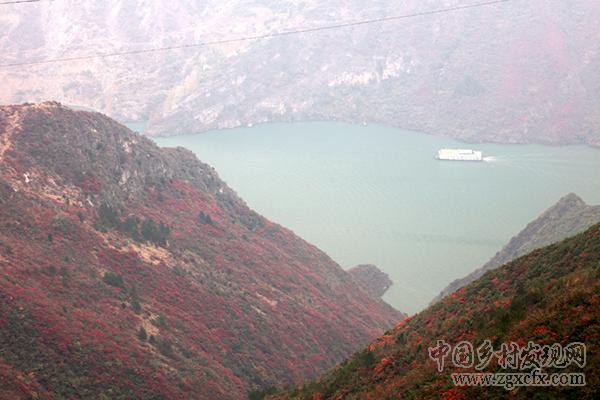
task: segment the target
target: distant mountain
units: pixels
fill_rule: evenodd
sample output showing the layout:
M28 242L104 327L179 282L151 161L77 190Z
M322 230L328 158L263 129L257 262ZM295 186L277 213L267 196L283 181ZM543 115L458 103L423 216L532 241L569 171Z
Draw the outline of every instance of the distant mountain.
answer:
M407 318L370 345L311 384L276 395L275 399L362 399L521 399L597 399L600 392L600 223L573 237L556 244L534 251L484 275L475 281L411 318ZM564 347L577 342L586 344L586 359L578 358L583 367L573 364L564 369L553 367L542 368L543 373L585 373L585 386L566 387L556 386L541 387L531 386L514 387L509 391L501 386L454 386L450 373L461 372L475 372L475 358L466 358L462 361L473 360L473 366L464 368L452 365L452 354L446 353L445 366L440 373L436 364L429 356L429 350L442 340L454 347L462 341L470 341L476 350L487 338L494 351L500 351L502 343L512 342L523 348L530 341L541 346L558 344ZM482 372L530 372L532 364L506 370L500 368L498 359L509 361L510 352L500 353L493 356L487 366L483 366ZM486 352L482 351L477 363L486 359ZM526 353L521 353L516 360L527 360ZM536 362L535 356L527 359Z
M360 288L349 274L318 249L249 209L210 167L182 148L164 149L101 114L70 110L56 103L0 107L0 399L243 399L247 392L282 382L296 384L316 376L382 333L404 315Z
M388 274L380 270L377 266L370 264L362 264L351 268L348 271L362 288L373 297L381 297L393 283Z
M562 198L554 205L525 227L519 234L514 237L490 260L480 268L463 278L455 280L449 285L436 297L435 302L477 279L487 272L534 250L560 241L583 231L600 221L600 206L590 206L574 193L570 193Z
M122 120L147 121L147 134L171 135L274 121L325 120L380 123L478 142L487 141L510 143L586 143L600 147L600 79L599 29L600 1L518 1L314 33L134 55L0 69L0 102L9 103L54 99L95 109ZM2 64L189 44L321 26L360 20L412 14L475 3L461 0L370 1L344 0L333 3L314 0L299 1L249 0L170 1L88 0L74 5L66 1L42 2L32 5L3 6L0 18Z

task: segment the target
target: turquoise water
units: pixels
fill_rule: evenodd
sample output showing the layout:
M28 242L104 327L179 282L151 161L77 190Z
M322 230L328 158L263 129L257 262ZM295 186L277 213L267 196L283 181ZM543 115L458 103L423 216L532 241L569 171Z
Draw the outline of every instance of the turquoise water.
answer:
M376 125L363 126L329 122L316 123L268 124L253 127L209 132L203 134L156 139L161 146L183 146L195 152L201 160L214 166L222 177L251 207L267 217L291 229L326 252L345 268L361 263L374 263L390 275L395 283L383 298L400 310L411 313L424 308L438 292L454 279L465 275L483 264L530 221L568 192L575 192L590 204L600 204L600 151L584 146L551 147L536 145L467 145L448 139ZM436 161L433 156L441 147L463 147L483 150L488 162L470 163Z

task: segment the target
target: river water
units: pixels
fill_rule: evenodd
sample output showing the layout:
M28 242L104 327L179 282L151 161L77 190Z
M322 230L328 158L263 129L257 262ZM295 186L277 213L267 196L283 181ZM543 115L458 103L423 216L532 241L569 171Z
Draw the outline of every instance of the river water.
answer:
M323 250L345 268L361 263L373 263L389 274L394 284L383 298L401 311L412 313L424 308L438 292L454 279L465 275L483 264L530 221L568 192L575 192L590 204L600 204L600 151L584 146L501 145L497 144L468 145L449 139L377 125L352 125L334 122L310 122L306 123L277 123L184 136L155 139L160 146L183 146L195 152L201 160L215 167L222 178L254 209L268 218L285 226ZM435 160L434 156L441 147L478 149L484 152L486 162L452 162Z

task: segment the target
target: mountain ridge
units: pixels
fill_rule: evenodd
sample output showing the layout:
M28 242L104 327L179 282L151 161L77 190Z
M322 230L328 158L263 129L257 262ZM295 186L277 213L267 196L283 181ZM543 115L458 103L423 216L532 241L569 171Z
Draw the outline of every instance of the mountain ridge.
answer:
M515 236L493 257L481 267L464 277L454 281L441 291L439 295L432 301L434 303L480 277L487 271L498 267L533 250L549 245L581 232L600 221L600 206L589 206L578 196L573 193L569 193L531 222L520 232Z
M585 231L562 241L531 252L496 269L488 271L481 277L419 313L402 321L377 340L312 383L272 395L268 399L332 399L341 400L364 399L475 399L532 398L549 399L562 398L595 399L600 389L599 365L600 333L600 224L596 224ZM451 374L456 372L489 373L524 372L531 368L501 368L502 352L480 371L471 366L464 368L450 365L450 356L442 372L430 357L430 350L442 341L455 345L467 340L476 348L488 339L496 352L501 344L511 342L523 348L530 341L541 346L558 344L564 347L572 343L583 343L586 347L586 359L580 365L565 368L545 367L542 372L555 373L584 373L586 385L580 386L555 386L541 387L524 385L516 387L454 385Z

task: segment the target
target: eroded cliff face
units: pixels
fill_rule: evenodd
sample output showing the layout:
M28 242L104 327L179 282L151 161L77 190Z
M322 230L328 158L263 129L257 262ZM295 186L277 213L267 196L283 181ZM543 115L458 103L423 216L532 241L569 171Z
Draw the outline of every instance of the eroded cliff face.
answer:
M360 264L348 270L348 271L359 285L365 289L365 291L375 297L382 297L393 283L388 274L380 270L377 266L370 264Z
M507 3L397 21L301 35L139 55L28 67L0 69L0 102L54 100L91 107L122 120L147 120L147 134L171 135L271 121L328 120L383 123L476 142L489 141L508 143L584 143L600 146L600 88L596 72L600 69L598 21L600 17L600 5L595 2L532 1ZM149 48L276 32L290 28L321 26L334 23L412 13L441 8L440 2L409 0L399 5L388 0L374 4L347 0L333 4L310 0L302 2L210 1L200 4L194 1L141 3L122 0L92 0L74 7L66 2L41 3L32 7L4 7L0 25L7 34L0 38L5 63L84 54ZM444 8L464 3L456 0L444 3Z
M318 249L249 209L209 166L184 149L161 149L148 139L99 114L72 110L55 103L0 107L0 333L0 396L14 396L11 387L17 384L23 398L88 398L243 399L248 391L281 382L298 383L335 364L393 325L403 314L359 288L350 275Z

